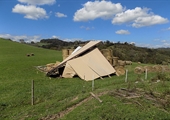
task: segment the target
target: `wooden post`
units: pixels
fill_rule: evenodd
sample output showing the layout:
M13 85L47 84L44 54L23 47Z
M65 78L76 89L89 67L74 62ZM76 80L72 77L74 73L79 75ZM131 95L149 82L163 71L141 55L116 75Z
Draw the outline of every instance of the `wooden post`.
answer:
M92 81L92 92L94 89L94 77L92 75L93 80Z
M126 68L126 71L125 82L127 82L128 74L128 70Z
M92 80L92 92L94 89L94 80Z
M32 80L32 84L31 89L32 92L30 93L32 93L31 98L31 105L34 105L34 80Z
M145 81L147 78L147 68L145 71Z

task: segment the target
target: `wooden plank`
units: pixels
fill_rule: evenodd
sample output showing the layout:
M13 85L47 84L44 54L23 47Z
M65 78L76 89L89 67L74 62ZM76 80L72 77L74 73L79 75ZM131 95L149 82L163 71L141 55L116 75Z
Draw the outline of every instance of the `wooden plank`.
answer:
M95 98L101 103L103 101L98 97L94 94L95 93L90 92L91 95Z
M128 96L130 97L125 97L128 99L138 98L142 96Z

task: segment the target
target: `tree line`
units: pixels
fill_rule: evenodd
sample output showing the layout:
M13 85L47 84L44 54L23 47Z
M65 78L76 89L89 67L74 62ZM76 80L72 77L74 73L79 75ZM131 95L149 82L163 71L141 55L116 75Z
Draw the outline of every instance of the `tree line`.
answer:
M119 57L119 59L124 60L129 60L135 62L147 63L156 64L168 64L170 61L170 48L159 48L155 49L151 48L141 47L135 46L135 44L131 44L127 42L121 43L119 42L115 43L111 42L108 40L104 41L103 41L99 44L96 46L100 49L111 49L113 52L113 56ZM58 39L43 39L39 42L33 44L36 46L48 49L61 50L65 48L69 49L71 48L75 49L78 46L82 46L90 41L83 41L79 40L73 41L65 41Z

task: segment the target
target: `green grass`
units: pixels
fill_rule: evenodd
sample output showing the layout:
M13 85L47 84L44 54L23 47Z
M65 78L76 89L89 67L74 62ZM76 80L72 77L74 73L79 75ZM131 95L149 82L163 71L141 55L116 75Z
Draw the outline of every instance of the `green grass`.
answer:
M169 119L170 115L166 114L162 111L158 109L157 109L153 106L147 106L148 104L143 101L143 107L136 104L127 104L130 102L126 101L123 101L112 96L105 95L100 98L105 102L101 103L100 103L94 99L90 101L76 109L74 111L63 118L60 120L68 119L73 120L71 119L77 120L75 119L88 120L128 120L156 120ZM143 100L138 100L141 101Z
M92 96L88 93L92 91L92 82L86 82L78 78L69 79L65 79L49 78L43 73L37 70L35 66L43 65L57 61L62 61L61 51L50 50L46 49L39 48L2 39L0 39L0 106L0 120L17 120L21 119L32 120L40 119L49 115L54 115L71 107L75 105L85 99ZM60 118L62 120L103 120L124 119L131 120L142 119L147 120L170 119L170 114L168 112L170 112L169 106L165 106L167 112L156 106L152 105L152 102L147 100L144 98L138 99L134 99L141 103L144 106L142 107L136 104L125 104L131 102L121 98L113 96L108 93L99 98L104 102L100 103L97 99L92 99L84 103L77 107L72 111ZM94 82L95 85L93 93L97 94L106 91L113 91L122 88L132 89L137 87L142 89L145 91L152 91L162 93L168 93L170 90L169 86L170 84L168 80L162 81L158 83L154 83L150 80L156 76L157 76L157 73L148 73L148 79L137 83L135 83L137 80L144 79L145 74L140 75L134 74L133 69L139 64L135 63L131 66L127 66L128 72L128 81L129 82L125 83L125 75L119 77L114 75L110 78L105 77L103 80L99 79ZM35 104L33 107L31 104L31 83L33 79L35 83ZM35 56L26 57L29 53L34 53Z

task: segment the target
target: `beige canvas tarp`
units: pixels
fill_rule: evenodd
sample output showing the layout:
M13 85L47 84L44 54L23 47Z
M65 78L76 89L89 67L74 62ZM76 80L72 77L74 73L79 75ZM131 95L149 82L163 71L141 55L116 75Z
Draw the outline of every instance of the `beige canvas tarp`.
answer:
M59 70L57 69L65 65L67 62L68 61L70 60L78 57L82 54L90 49L102 41L91 41L85 45L80 49L73 54L72 54L69 56L64 60L57 66L49 71L48 71L47 75L49 76L55 74L55 72L56 72Z
M95 49L81 57L76 58L68 61L67 62L66 66L70 66L69 67L65 67L65 69L62 76L65 77L66 77L68 73L66 72L72 70L69 68L73 68L72 69L80 78L85 80L87 81L95 79L100 77L105 76L112 74L116 72L115 70L102 54L99 50L100 49L96 48Z
M71 67L67 62L63 72L62 77L67 78L71 78L76 75L76 73L72 67Z
M69 56L58 65L59 66L66 63L67 61L72 59L76 57L81 54L87 50L88 50L94 46L101 42L102 41L91 41L88 43L76 52L73 54L72 54Z

